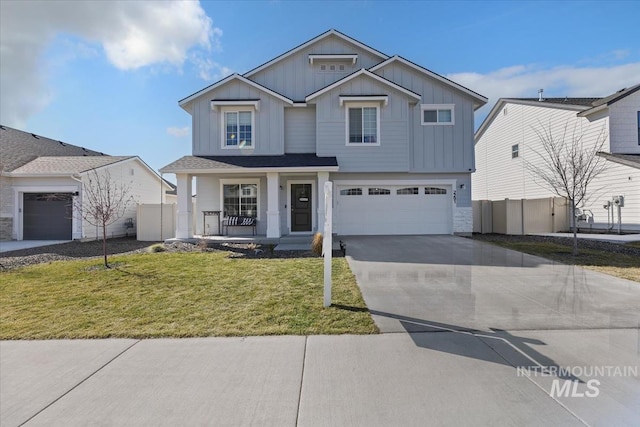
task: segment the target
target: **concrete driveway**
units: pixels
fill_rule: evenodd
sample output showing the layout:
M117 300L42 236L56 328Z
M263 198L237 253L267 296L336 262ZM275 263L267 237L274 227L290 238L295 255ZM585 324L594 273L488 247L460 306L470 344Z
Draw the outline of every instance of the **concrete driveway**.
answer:
M347 257L367 304L382 332L390 332L447 330L542 330L638 328L640 324L640 284L577 267L559 264L537 257L460 237L448 236L365 236L343 238L347 245Z

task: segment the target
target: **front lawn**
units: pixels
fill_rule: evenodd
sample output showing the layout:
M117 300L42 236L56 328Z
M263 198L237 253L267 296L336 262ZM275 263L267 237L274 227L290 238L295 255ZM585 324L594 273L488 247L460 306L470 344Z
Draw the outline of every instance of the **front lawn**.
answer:
M100 267L100 260L80 261L63 261L37 265L14 271L0 273L0 339L104 338L109 337L145 338L150 337L176 337L333 334L370 334L378 331L367 311L358 287L345 259L336 257L333 261L333 301L338 307L323 308L323 260L319 258L261 259L233 259L225 252L195 253L163 253L113 256L109 261L117 267L107 270Z

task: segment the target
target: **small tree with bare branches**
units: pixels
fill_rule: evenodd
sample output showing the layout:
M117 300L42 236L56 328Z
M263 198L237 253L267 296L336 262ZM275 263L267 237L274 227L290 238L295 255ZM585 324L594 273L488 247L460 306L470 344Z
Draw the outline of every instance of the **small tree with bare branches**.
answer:
M596 177L600 175L606 168L606 160L596 154L603 150L607 138L606 127L602 127L594 143L585 144L584 139L585 132L578 128L577 123L571 132L567 121L561 131L556 134L551 130L551 124L547 127L541 126L533 129L541 143L541 149L530 148L542 162L538 164L525 160L526 167L534 176L534 180L559 196L568 199L571 209L571 225L574 237L573 248L573 255L578 255L578 245L576 219L576 207L586 202L591 194L591 185Z
M110 172L106 170L100 172L93 170L88 177L88 182L84 182L82 198L76 201L76 209L81 219L96 227L101 228L102 232L104 263L106 268L110 268L107 261L107 227L123 217L128 206L135 201L130 193L130 186L112 180Z

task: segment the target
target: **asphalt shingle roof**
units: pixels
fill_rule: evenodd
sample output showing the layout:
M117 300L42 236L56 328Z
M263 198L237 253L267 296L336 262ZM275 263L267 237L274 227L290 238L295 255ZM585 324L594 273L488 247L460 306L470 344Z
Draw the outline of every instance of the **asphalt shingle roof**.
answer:
M133 156L56 156L52 157L48 156L43 156L35 159L30 162L15 169L10 173L13 175L71 175L80 173L128 159L133 158Z
M640 84L637 84L628 88L624 88L606 97L600 99L596 101L591 105L595 106L593 107L605 104L609 104L615 102L620 99L629 95L640 89Z
M562 104L578 106L591 107L595 104L593 103L603 99L594 97L590 98L574 98L563 97L559 98L545 98L541 101L537 98L509 98L516 100L538 102L542 103L555 104Z
M312 153L307 154L288 154L272 156L185 156L160 169L164 173L171 173L171 171L189 170L216 169L221 170L243 168L276 168L299 167L325 167L338 166L336 157L319 157Z
M36 135L5 126L0 126L0 170L7 172L12 171L30 162L36 158L42 156L108 156L103 153L44 137Z

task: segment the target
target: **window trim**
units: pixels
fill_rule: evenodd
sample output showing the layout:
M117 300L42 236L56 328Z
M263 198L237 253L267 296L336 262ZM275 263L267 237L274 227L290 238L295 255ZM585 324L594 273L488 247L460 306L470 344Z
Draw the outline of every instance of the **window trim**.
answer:
M352 102L344 101L345 111L345 142L346 146L355 147L363 147L380 146L380 135L381 131L380 112L380 102ZM376 143L364 142L349 142L349 110L359 108L361 109L366 108L376 108ZM364 129L364 121L363 123L363 131Z
M511 157L512 159L516 159L520 157L519 154L519 144L513 144L511 147Z
M256 114L256 110L254 107L240 104L239 105L227 106L220 106L220 126L221 130L220 134L221 138L221 148L225 150L253 150L256 146L256 138L257 134L255 124ZM251 130L252 144L249 146L240 147L239 145L233 146L227 145L226 136L226 113L239 113L242 112L247 112L251 113Z
M420 104L420 119L421 125L426 126L451 126L455 125L455 104ZM424 111L431 111L436 110L436 120L438 120L438 110L451 110L451 122L438 122L440 121L432 122L424 122Z
M219 179L220 203L220 209L222 217L224 218L224 185L232 185L253 184L257 185L256 216L256 220L261 221L261 191L260 178L249 178L245 179L239 178L233 179Z

